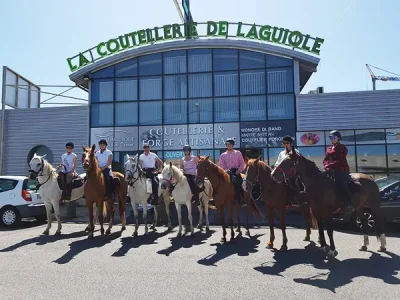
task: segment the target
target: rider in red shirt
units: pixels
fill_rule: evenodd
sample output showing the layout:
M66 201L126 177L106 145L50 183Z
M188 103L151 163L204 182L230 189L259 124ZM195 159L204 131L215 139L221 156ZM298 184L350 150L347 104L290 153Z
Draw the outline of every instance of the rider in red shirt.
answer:
M329 171L330 170L334 171L335 180L336 186L341 195L344 202L344 206L342 208L346 210L352 210L351 199L352 195L349 189L350 175L350 169L346 158L348 151L347 147L343 144L340 143L341 135L339 131L333 129L329 135L332 145L327 149L325 157L323 162L325 170Z

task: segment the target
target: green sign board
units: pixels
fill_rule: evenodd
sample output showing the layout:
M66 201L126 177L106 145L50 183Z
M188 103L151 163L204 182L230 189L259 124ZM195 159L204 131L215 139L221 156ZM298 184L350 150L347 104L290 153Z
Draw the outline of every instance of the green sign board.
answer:
M125 34L107 41L101 42L96 46L67 59L69 69L73 72L100 59L131 48L166 41L182 39L207 37L208 38L236 38L247 39L284 45L292 48L319 55L324 39L304 34L299 31L292 31L288 29L266 25L246 24L241 22L237 23L229 23L225 21L209 21L205 23L194 22L183 24L170 24L159 27L144 29Z

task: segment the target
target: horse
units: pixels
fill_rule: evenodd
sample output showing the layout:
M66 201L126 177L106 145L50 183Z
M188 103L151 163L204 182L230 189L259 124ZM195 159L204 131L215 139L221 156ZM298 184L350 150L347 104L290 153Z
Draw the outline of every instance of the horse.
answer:
M261 193L268 216L270 232L270 238L267 247L271 249L274 247L274 242L275 238L274 231L274 209L277 209L280 215L279 219L283 237L281 249L279 250L286 251L288 248L287 244L288 240L286 234L286 209L288 196L288 188L284 182L278 182L272 179L271 172L272 174L272 169L264 162L259 158L255 159L251 159L246 162L247 169L245 174L244 185L246 189L252 195L253 188L259 184L261 188ZM304 209L304 204L300 206L303 213L306 225L306 236L303 241L310 241L311 227L309 215L305 214L309 211Z
M333 212L337 210L341 205L341 201L337 194L333 179L331 177L330 172L323 171L318 168L314 162L292 151L273 172L272 176L277 180L281 180L288 174L299 175L306 187L307 198L309 202L313 226L318 228L321 246L327 253L328 257L336 256L338 253L335 246L333 236ZM352 204L361 220L363 225L364 241L360 251L366 251L369 244L368 230L367 221L364 212L367 206L371 211L376 220L376 236L380 244L379 252L386 251L386 238L384 232L384 220L381 212L380 205L381 199L379 189L375 181L368 175L361 173L350 173L353 180L351 187L352 193ZM330 248L326 243L324 232L325 226L330 242Z
M47 226L43 234L48 236L52 223L52 207L58 224L58 228L54 235L61 235L61 229L62 229L60 213L60 200L62 195L62 191L59 186L58 181L58 175L55 168L45 159L46 155L40 156L35 153L29 164L30 168L29 173L29 177L31 180L38 179L38 191L45 204L47 217ZM82 198L84 191L83 185L73 189L71 195L71 202Z
M125 170L125 179L128 184L128 192L133 210L134 213L135 227L134 233L132 235L136 237L138 234L138 205L141 204L143 208L143 217L145 224L145 234L148 234L147 217L147 204L152 196L152 192L147 190L147 179L142 169L138 163L138 154L131 158L127 153L126 158L126 162L124 166ZM169 210L170 196L167 191L163 192L160 188L158 194L159 198L161 195L164 200L167 215L168 219L168 230L172 230ZM154 211L154 220L152 225L149 229L155 229L157 224L158 216L158 212L157 207L153 205ZM163 177L161 175L158 175L159 183Z
M100 223L101 231L101 235L104 235L104 229L103 225L104 219L109 213L110 215L109 226L105 234L110 234L113 226L115 209L114 206L114 197L105 197L105 183L102 171L101 170L98 165L97 159L95 157L95 144L93 144L91 148L88 148L83 145L82 161L83 167L86 172L86 181L84 187L84 192L86 200L86 205L89 211L89 233L88 238L93 238L94 230L94 209L95 204L99 210L99 214L98 218ZM121 232L126 229L125 206L127 194L127 184L124 179L124 175L118 172L113 172L113 180L114 189L115 194L118 199L118 203L121 223L122 225Z
M196 228L201 230L202 232L203 212L204 210L205 217L206 229L207 233L210 229L209 228L209 217L208 219L209 211L209 202L212 197L213 193L213 188L210 181L205 179L206 180L200 180L196 177L195 181L198 186L200 190L199 196L200 204L198 205L199 215L199 222Z
M228 219L231 230L231 237L230 241L234 240L235 236L233 228L233 210L235 194L235 190L228 173L208 159L211 155L203 156L198 155L199 162L197 166L197 177L203 182L207 177L213 187L213 198L221 220L223 231L223 235L221 238L221 242L226 242L226 233L224 211L224 207L228 207ZM251 208L254 215L258 218L263 218L262 214L254 200L250 197L249 193L245 191L245 199L247 203ZM247 234L250 235L248 227L248 208L246 208L247 226ZM240 224L239 213L239 208L237 204L237 208L238 220ZM239 224L238 230L240 234L240 226Z
M162 173L161 190L167 190L171 185L175 185L172 193L177 211L178 217L179 227L177 237L182 237L182 219L181 206L186 205L188 212L188 219L189 219L191 235L194 236L194 230L192 216L192 203L191 205L192 193L189 184L186 177L181 170L170 162L169 164L164 163Z

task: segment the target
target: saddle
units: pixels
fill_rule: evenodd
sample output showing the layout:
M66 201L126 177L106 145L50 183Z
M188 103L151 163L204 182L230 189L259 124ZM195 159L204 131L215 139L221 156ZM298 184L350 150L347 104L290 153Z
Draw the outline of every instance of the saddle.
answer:
M75 173L73 173L72 184L72 189L76 189L82 187L84 183L86 180L86 175L85 178L81 178L79 174ZM60 174L57 178L57 182L60 189L63 190L64 185L61 179Z
M348 182L347 180L348 187L351 193L354 194L355 194L361 191L362 187L362 186L358 179L354 178L351 174L348 177ZM330 171L326 171L326 175L334 184L336 186L335 174L333 170L328 170Z

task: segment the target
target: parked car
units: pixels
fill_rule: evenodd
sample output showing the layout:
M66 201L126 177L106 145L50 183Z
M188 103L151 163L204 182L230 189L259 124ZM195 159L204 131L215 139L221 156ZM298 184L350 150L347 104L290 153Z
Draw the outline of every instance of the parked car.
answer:
M400 222L400 175L392 175L390 176L381 178L376 181L380 191L381 197L381 210L385 220L385 222L389 223ZM361 220L357 217L355 211L354 213L342 214L335 215L334 220L337 222L346 223L350 222L357 229L362 230ZM375 217L370 209L366 206L365 214L367 218L368 224L368 229L372 231L375 226Z
M30 180L25 176L0 176L0 225L7 227L13 227L19 224L23 218L33 217L40 221L46 220L46 210L43 201L40 196L40 195L36 190L36 182Z

